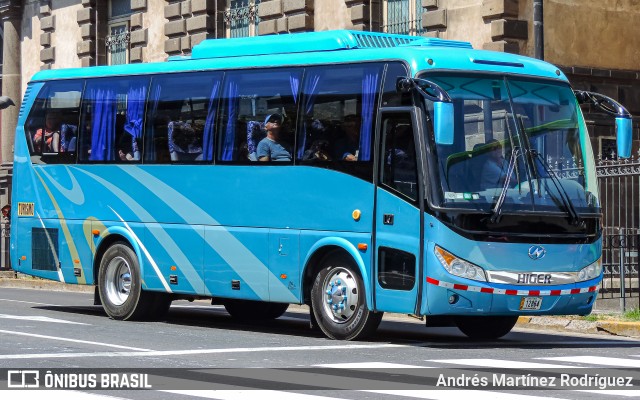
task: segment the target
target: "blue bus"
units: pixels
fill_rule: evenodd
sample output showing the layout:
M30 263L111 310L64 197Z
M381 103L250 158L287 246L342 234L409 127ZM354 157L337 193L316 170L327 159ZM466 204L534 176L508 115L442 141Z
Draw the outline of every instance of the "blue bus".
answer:
M473 49L469 43L371 32L329 31L249 38L206 40L193 48L191 56L170 58L167 62L40 71L30 80L22 103L16 133L11 212L11 261L15 271L71 284L96 285L96 298L110 318L121 320L159 319L175 299L208 299L223 306L235 318L268 320L281 316L290 304L309 304L312 324L333 340L361 339L375 331L385 311L426 317L426 326L456 326L471 338L493 339L507 334L521 315L589 314L602 278L602 229L594 159L580 103L599 105L617 119L619 155L630 155L631 117L621 104L597 93L573 91L564 74L553 65L526 57Z

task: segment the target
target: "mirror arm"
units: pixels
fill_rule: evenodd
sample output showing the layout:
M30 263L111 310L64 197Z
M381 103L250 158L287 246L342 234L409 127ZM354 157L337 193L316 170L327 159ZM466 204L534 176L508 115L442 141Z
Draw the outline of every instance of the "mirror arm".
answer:
M615 100L607 96L598 93L579 90L574 90L574 94L575 94L579 104L590 104L595 106L599 109L608 114L616 117L627 118L631 118L631 115L625 107Z
M398 78L396 87L399 92L407 93L413 89L417 90L421 95L434 102L440 102L451 103L452 100L448 93L441 87L432 81L416 78L407 78ZM435 92L435 95L429 94L421 87L425 86L431 89Z

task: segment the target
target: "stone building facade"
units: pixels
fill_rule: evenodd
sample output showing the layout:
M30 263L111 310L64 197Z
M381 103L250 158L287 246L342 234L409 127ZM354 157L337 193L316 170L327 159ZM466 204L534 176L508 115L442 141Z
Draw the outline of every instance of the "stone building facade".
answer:
M130 63L163 61L170 56L188 55L193 47L205 39L339 29L383 31L469 41L477 48L534 56L533 0L179 0L0 0L3 42L2 93L12 98L18 106L3 110L0 138L0 206L9 203L14 134L21 99L27 83L33 74L42 69L94 66L126 62ZM544 59L561 67L576 88L596 90L622 101L634 115L640 115L640 23L640 8L637 0L601 0L597 1L543 0ZM588 113L596 153L601 152L602 141L597 138L614 136L611 121L593 113ZM636 123L635 138L640 137Z

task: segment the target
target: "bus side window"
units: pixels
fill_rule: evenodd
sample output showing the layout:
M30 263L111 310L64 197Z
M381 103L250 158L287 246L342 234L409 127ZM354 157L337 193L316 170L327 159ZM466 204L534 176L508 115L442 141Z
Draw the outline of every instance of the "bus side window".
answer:
M73 139L77 136L77 132L80 98L82 91L83 81L69 81L67 82L48 82L39 93L25 125L26 140L33 162L44 163L75 163L75 143Z
M270 161L279 161L292 162L297 122L297 111L300 99L299 90L302 68L281 68L279 69L256 69L226 73L222 92L221 121L217 139L216 162L261 165L262 163L252 163L259 159L258 148L260 143L266 137L267 117L279 115L283 118L278 128L276 143L282 147ZM269 151L275 148L269 146Z
M371 181L373 174L373 145L378 102L385 65L381 63L363 63L347 65L335 65L307 68L302 86L303 123L297 142L296 156L300 163L338 170Z
M146 163L192 163L211 162L213 158L213 151L220 89L222 78L222 73L181 73L154 77L146 117L144 159Z
M114 162L123 163L138 162L140 158L140 149L145 105L149 82L149 78L130 78L117 77L97 79L88 82L82 102L81 119L79 138L79 160L87 162Z

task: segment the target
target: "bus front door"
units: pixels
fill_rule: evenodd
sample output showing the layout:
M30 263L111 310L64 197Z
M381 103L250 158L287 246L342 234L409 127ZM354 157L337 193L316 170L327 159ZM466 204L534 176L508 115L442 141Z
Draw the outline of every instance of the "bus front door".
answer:
M412 109L395 108L382 111L380 123L378 168L378 184L376 196L375 260L376 270L374 274L375 286L375 308L381 311L403 313L414 313L418 294L418 266L421 259L420 239L422 218L418 200L419 196L417 157L414 135L415 113Z

